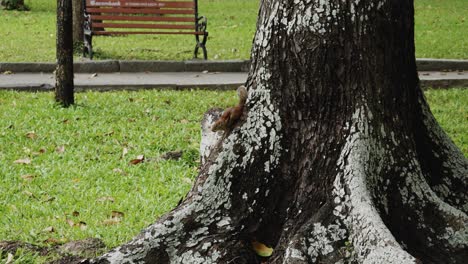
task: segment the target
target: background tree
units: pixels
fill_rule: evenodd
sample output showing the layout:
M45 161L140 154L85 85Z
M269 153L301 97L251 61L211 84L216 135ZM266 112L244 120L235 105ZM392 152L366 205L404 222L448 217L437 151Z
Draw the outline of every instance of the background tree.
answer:
M74 46L80 48L80 52L83 45L84 31L83 32L84 14L84 10L83 1L72 1L73 19L73 38Z
M103 263L258 263L260 259L252 249L257 241L273 247L273 255L261 260L270 263L417 263L463 263L467 258L468 162L438 125L431 113L419 85L414 53L414 16L413 1L387 0L324 1L320 0L273 0L262 1L252 53L252 64L247 84L249 95L244 116L238 126L217 144L201 170L192 189L178 207L144 230L131 241L90 262ZM213 119L208 115L205 125Z
M9 10L16 10L25 11L30 9L24 4L24 0L1 0L0 3L0 4L4 9Z
M56 75L55 98L57 102L63 106L67 107L74 104L74 92L73 69L73 39L72 26L73 22L72 17L72 0L57 0L57 39L56 52L57 60Z

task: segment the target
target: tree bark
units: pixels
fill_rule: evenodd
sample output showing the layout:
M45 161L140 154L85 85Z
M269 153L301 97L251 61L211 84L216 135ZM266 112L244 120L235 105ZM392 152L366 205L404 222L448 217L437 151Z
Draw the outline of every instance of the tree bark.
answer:
M64 107L68 107L74 103L73 56L73 36L72 32L73 28L72 26L73 22L72 17L72 0L57 0L57 44L56 50L57 62L56 73L55 100Z
M84 17L84 10L83 1L79 0L76 0L71 3L73 3L72 7L73 13L73 38L74 46L76 47L80 47L80 49L83 45L84 33L83 29Z
M468 196L468 161L440 128L431 113L419 85L414 52L414 10L412 1L388 0L327 1L317 0L262 0L252 52L252 64L247 84L249 96L243 118L235 128L215 143L192 189L180 205L143 231L131 241L90 262L95 263L407 263L463 263L468 257ZM262 259L251 249L253 240L274 247L273 255Z

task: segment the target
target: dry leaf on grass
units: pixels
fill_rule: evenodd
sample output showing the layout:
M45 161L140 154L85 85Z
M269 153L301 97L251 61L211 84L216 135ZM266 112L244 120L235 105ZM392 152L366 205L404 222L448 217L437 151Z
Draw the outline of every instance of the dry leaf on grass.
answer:
M124 147L122 151L122 158L124 158L128 153L128 148Z
M43 241L46 244L56 245L65 243L67 241L63 238L59 239L53 238L47 238L47 239Z
M83 221L81 221L77 224L75 225L79 226L79 228L83 231L87 229L87 224Z
M26 133L26 137L32 139L36 139L38 137L36 133L35 135L35 132L31 131L33 132L30 132Z
M71 227L73 227L75 224L73 220L67 218L66 220L67 224Z
M35 195L31 192L24 190L26 191L23 191L24 194L32 198L35 198Z
M19 159L14 161L15 164L31 164L31 160L29 158L25 158L23 159Z
M65 149L65 146L60 146L55 149L57 153L62 154L60 153L64 153Z
M31 174L25 174L27 175L22 175L21 177L22 179L30 181L34 179L36 176Z
M14 255L10 253L8 253L6 262L4 263L6 264L10 264L14 263Z
M112 211L111 214L111 218L116 219L120 219L124 217L124 213L119 211Z
M135 165L136 165L143 162L144 160L144 155L141 155L137 156L137 158L130 161L130 164Z
M103 221L103 224L106 225L114 225L120 223L121 220L119 219L107 219Z
M95 200L99 202L104 202L108 201L110 202L114 202L115 200L113 197L109 196L103 196L105 197L101 197Z
M55 232L55 231L54 227L50 226L45 228L41 231L45 233L50 233Z

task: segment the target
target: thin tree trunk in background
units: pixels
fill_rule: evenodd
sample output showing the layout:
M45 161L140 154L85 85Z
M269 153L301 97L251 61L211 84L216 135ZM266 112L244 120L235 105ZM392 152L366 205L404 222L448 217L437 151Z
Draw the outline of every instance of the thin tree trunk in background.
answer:
M83 8L83 1L81 0L74 0L72 10L73 8L73 42L76 48L77 47L82 47L83 43L84 32L83 29L84 15Z
M65 107L67 107L74 104L74 92L73 69L73 36L72 32L73 28L72 11L72 0L57 0L57 42L56 51L57 61L56 76L55 99L58 103Z

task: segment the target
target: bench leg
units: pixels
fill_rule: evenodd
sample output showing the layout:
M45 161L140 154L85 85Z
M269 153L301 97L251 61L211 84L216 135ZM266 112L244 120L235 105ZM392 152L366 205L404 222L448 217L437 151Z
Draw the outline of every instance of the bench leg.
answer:
M207 32L203 37L202 41L200 41L200 39L199 35L196 35L196 42L197 42L194 53L194 58L197 58L198 56L199 47L200 48L201 48L203 52L203 56L206 61L207 59L207 52L206 45L208 34Z
M92 40L92 35L85 34L84 37L83 58L84 56L85 58L87 54L91 61L93 57Z

